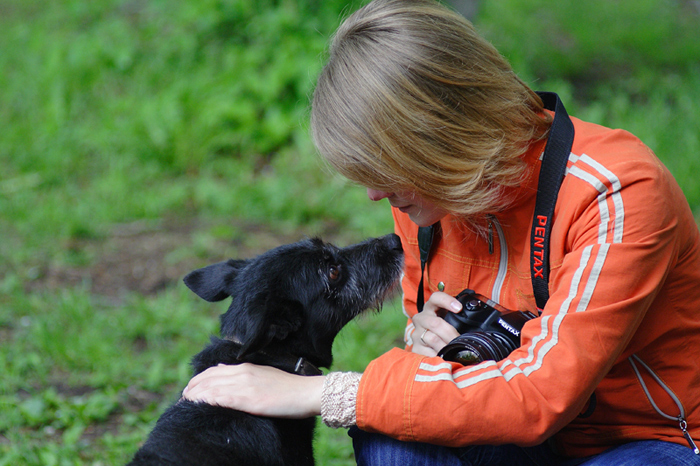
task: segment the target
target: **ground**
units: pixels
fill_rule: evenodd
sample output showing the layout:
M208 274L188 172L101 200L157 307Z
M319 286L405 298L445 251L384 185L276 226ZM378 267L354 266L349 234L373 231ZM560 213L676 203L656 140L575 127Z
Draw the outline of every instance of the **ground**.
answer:
M66 245L67 249L84 258L81 265L67 265L63 263L46 263L37 265L31 275L33 279L27 282L27 292L87 284L93 294L116 300L128 292L150 295L178 282L190 271L201 266L230 258L249 258L279 245L299 240L311 234L306 230L294 228L280 229L261 224L234 221L223 224L193 220L185 221L165 221L156 223L136 222L115 227L101 238L73 239ZM331 224L322 227L320 236L329 241L342 245L348 244Z

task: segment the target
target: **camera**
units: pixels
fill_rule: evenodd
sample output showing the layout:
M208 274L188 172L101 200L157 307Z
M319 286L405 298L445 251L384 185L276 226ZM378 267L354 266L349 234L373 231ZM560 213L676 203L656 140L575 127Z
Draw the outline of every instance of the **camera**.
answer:
M528 311L510 311L487 298L469 289L465 289L457 295L456 299L462 303L463 307L459 313L447 312L444 319L458 330L462 334L440 350L439 355L445 360L457 362L466 365L476 364L485 360L502 360L520 346L520 332L526 322L538 316Z

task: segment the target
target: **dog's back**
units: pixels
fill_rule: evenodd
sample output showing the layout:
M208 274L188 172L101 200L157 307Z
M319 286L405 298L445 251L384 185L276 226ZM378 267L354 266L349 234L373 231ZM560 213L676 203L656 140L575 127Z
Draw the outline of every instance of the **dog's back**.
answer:
M162 415L144 446L137 453L129 466L153 465L229 466L258 465L263 466L314 465L312 446L315 418L297 420L262 418L231 409L183 400L171 407Z

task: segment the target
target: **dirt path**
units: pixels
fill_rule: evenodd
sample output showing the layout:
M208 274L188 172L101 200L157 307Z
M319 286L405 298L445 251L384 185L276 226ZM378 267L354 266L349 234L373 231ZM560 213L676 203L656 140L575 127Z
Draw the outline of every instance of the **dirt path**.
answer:
M118 302L125 293L134 292L146 295L152 294L179 282L186 273L198 267L229 258L248 258L282 244L296 241L311 234L301 229L281 229L255 223L232 221L225 224L193 220L185 222L164 221L155 224L139 222L116 226L106 235L99 239L74 240L66 247L86 258L86 265L73 266L47 263L37 266L26 286L27 292L85 285L95 294ZM341 236L331 224L323 227L321 236L328 241L338 241ZM216 233L217 229L232 232L231 235Z

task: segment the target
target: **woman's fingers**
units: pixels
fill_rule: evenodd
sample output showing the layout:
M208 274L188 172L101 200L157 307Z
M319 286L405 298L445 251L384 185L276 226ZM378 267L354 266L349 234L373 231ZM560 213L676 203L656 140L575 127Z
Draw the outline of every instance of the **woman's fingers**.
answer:
M183 397L188 400L226 407L264 416L295 418L303 418L320 414L320 400L324 377L320 376L306 377L288 373L268 366L259 366L251 364L230 365L220 365L212 367L192 378L183 392Z
M462 308L462 304L454 297L446 293L438 291L433 293L425 304L424 307L424 311L427 310L435 312L439 315L444 316L446 311L453 312L460 312Z
M445 293L439 292L434 292L425 304L423 311L413 317L412 319L415 329L413 333L413 352L428 356L436 356L439 350L460 334L448 323L442 317L447 312L459 312L461 309L461 303L451 296Z

